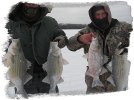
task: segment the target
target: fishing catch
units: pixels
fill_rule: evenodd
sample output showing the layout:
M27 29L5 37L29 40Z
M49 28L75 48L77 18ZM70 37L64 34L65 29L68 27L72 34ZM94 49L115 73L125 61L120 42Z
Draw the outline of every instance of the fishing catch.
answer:
M42 81L46 83L50 84L50 88L49 93L56 93L56 90L55 89L57 84L63 82L63 80L61 76L62 74L63 68L63 64L68 64L68 62L64 59L63 59L61 51L59 47L58 46L58 42L51 42L50 45L49 55L48 56L47 61L43 66L44 70L45 70L47 71L47 75Z
M88 70L86 71L86 75L88 75L92 77L93 77L92 87L99 86L103 86L102 82L100 81L99 76L101 72L103 64L103 60L102 51L98 44L98 42L97 38L92 38L92 41L90 45L88 53L87 52L86 57L88 61Z
M23 87L25 83L31 79L33 77L26 72L27 70L27 62L25 58L21 47L20 40L18 39L13 39L11 44L10 45L8 49L8 51L4 57L3 58L3 62L5 66L9 67L7 74L7 78L12 82L10 83L13 83L15 88L17 89L16 94L19 94L26 98L29 96L27 94Z
M113 76L115 83L117 87L117 91L121 91L129 89L128 88L128 77L130 68L130 64L131 64L129 60L127 60L127 53L122 55L115 54L113 57L113 62L112 60L113 68L113 73L114 75Z
M122 91L127 89L128 87L128 77L130 68L130 64L131 64L129 60L127 58L128 53L127 52L127 48L125 48L129 46L129 39L130 33L122 32L117 33L119 34L114 34L110 37L112 38L109 38L110 42L110 46L109 47L111 54L113 54L112 57L112 69L113 77L115 84L117 88L117 91Z

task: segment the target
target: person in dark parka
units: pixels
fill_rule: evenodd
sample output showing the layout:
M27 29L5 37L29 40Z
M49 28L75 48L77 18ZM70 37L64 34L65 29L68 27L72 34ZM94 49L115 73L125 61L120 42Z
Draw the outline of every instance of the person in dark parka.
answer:
M8 22L6 25L6 27L8 30L8 35L9 33L12 38L10 39L20 39L21 44L23 52L25 57L31 64L30 69L27 70L29 74L30 74L34 77L23 86L28 94L43 93L49 93L50 85L46 83L43 83L42 80L47 74L47 72L43 70L42 65L47 61L47 57L48 55L50 42L54 41L58 41L58 45L61 49L62 48L66 45L67 41L67 38L64 32L59 27L57 22L54 18L47 16L46 15L46 14L51 12L51 8L47 7L46 6L32 3L23 2L19 2L13 6L8 16L9 21ZM56 87L56 91L58 92L58 87ZM9 44L10 45L11 41Z

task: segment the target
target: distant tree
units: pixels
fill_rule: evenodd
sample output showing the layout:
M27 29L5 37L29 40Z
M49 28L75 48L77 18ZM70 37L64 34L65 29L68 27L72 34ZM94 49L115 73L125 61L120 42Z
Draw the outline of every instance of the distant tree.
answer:
M60 25L59 23L59 27L63 29L80 29L85 27L87 25L85 24L65 24L61 23Z

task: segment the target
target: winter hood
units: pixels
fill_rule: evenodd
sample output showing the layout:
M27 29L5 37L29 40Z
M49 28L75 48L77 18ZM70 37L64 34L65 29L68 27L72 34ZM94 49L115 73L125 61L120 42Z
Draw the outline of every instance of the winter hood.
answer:
M8 15L8 19L13 21L17 21L20 20L21 13L22 15L21 9L24 3L25 3L27 2L22 3L24 2L20 2L12 6L10 11ZM42 19L46 14L51 12L52 8L52 6L51 5L43 4L38 4L40 8L40 14L41 12L39 20L40 19Z
M93 17L94 9L96 7L103 6L104 8L104 9L108 15L108 20L110 24L112 19L111 12L109 6L105 3L96 3L90 8L88 14L89 12L89 16L93 24L94 23L95 25Z

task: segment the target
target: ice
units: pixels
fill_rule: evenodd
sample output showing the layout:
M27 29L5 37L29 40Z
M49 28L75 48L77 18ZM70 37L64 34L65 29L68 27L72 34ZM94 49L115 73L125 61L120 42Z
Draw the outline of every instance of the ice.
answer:
M73 52L68 50L66 46L65 48L62 49L62 53L64 58L66 58L66 60L70 63L67 65L63 66L63 72L62 76L64 80L64 82L58 85L59 87L60 94L72 94L70 93L77 94L85 94L86 92L85 78L85 74L87 63L86 59L83 58L83 49L77 50L79 51ZM79 30L64 30L68 38L76 34Z

